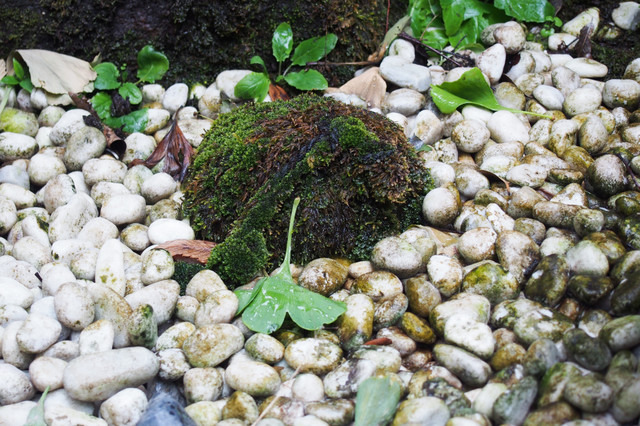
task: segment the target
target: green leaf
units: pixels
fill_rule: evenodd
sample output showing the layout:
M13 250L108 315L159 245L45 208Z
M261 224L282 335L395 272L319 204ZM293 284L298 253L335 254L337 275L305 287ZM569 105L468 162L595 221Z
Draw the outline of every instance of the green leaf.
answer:
M122 130L128 133L143 132L146 126L148 119L147 108L143 108L132 112L126 115L118 117L109 117L103 120L107 125L113 128L122 128Z
M109 62L104 62L95 66L94 69L97 74L94 84L95 89L100 90L112 90L117 88L121 85L118 79L120 75L119 71L113 63Z
M282 62L289 57L293 47L293 35L291 27L288 23L281 23L274 32L272 39L272 49L273 55L278 62Z
M253 56L250 61L250 64L258 64L262 67L264 74L268 74L265 63L262 59L261 57L256 55L257 56Z
M103 92L99 92L94 96L92 97L90 101L94 109L102 121L106 119L112 117L110 112L112 103L112 99L107 93Z
M520 21L541 23L545 21L545 17L555 15L555 8L546 0L494 0L495 7L504 10L507 15L515 18Z
M370 377L365 380L359 385L356 398L355 415L355 421L354 426L384 426L393 418L402 393L402 386L397 380L393 380L389 375L382 377Z
M49 386L47 386L42 395L36 407L34 407L29 411L28 416L26 422L23 426L47 426L44 416L44 402L49 390Z
M337 35L330 33L322 37L316 37L305 40L298 45L295 50L291 60L293 65L304 66L309 62L317 61L321 59L332 50L333 50L337 42Z
M169 62L167 57L162 53L156 50L152 46L148 45L142 48L138 54L137 59L138 65L137 78L144 82L153 83L157 80L161 79L167 71L169 67Z
M437 0L411 0L409 6L409 15L411 19L411 26L414 36L419 38L428 26L432 28L434 17L438 17L442 14L440 4Z
M14 86L19 84L20 82L15 76L7 75L1 79L0 82L1 82L6 85Z
M22 80L24 78L25 74L24 68L16 58L13 58L13 67L15 75L17 79Z
M315 70L309 69L298 72L291 72L284 76L285 81L290 85L300 90L323 90L328 87L328 83L321 73Z
M270 82L269 77L263 73L252 72L241 79L236 85L234 89L234 95L239 98L244 99L252 99L257 102L262 102L268 93Z
M31 93L33 89L33 85L30 79L29 78L21 80L19 84L21 88L22 88L28 92Z
M469 104L480 106L494 111L501 110L506 110L515 113L522 113L549 118L548 116L504 107L497 102L491 88L487 83L482 74L479 68L475 67L464 73L458 80L451 82L445 82L439 85L431 85L431 97L442 113L449 114L455 111L458 107Z
M123 98L128 99L130 103L135 105L140 103L142 100L142 94L139 88L135 84L127 82L122 85L118 90L118 92Z
M278 272L271 276L261 279L251 292L244 290L236 290L235 293L239 300L238 314L242 314L242 319L246 326L253 331L268 334L272 333L279 329L284 321L287 313L296 324L305 330L317 330L325 324L332 323L347 310L344 302L337 302L295 284L291 275L290 266L293 228L295 215L300 199L296 198L293 204L288 235L286 252L284 260Z

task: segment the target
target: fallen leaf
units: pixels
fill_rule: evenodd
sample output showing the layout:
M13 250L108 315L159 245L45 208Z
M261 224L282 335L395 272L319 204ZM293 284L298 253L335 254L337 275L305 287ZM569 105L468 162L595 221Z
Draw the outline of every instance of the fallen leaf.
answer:
M285 89L278 85L271 83L270 82L268 93L272 101L279 100L286 100L290 99L289 95L286 93Z
M347 82L338 89L344 93L356 95L367 102L370 108L380 108L383 99L386 91L387 86L385 80L380 76L379 67L372 67L363 73Z
M0 59L0 79L2 79L7 73L7 68L6 63L4 59Z
M382 338L378 338L370 340L364 343L364 345L389 345L393 342L390 338L384 337L380 337Z
M593 23L589 23L583 27L580 31L574 50L574 56L579 57L592 58L591 49L591 36L593 32L594 28Z
M178 120L174 120L168 132L146 160L136 159L130 163L130 167L141 164L149 168L153 168L157 164L164 159L163 172L170 174L175 179L181 182L186 175L187 169L191 162L194 152L192 147L182 132L178 124ZM178 112L176 112L176 117L178 116Z
M88 62L74 57L46 50L34 49L16 50L9 55L8 64L12 63L12 58L17 55L21 57L28 69L32 84L52 94L66 94L70 92L76 93L92 91L93 87L92 82L97 75ZM8 72L12 67L10 64Z
M172 256L176 260L192 263L198 263L205 265L207 262L212 250L216 245L217 243L203 240L182 240L173 240L157 245L156 248L164 249L168 251Z

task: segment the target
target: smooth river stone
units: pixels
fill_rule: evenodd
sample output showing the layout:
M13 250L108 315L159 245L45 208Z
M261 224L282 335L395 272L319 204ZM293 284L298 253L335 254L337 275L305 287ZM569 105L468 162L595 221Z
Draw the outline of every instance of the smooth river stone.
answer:
M126 388L139 386L155 377L159 369L159 362L154 353L147 349L140 347L131 347L84 355L71 361L64 372L64 388L72 398L82 401L98 401L105 400L119 391Z

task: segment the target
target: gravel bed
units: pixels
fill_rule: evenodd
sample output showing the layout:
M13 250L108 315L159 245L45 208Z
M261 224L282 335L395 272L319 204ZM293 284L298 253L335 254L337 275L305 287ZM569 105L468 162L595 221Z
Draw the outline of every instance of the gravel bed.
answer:
M381 65L357 76L385 83L388 92L365 99L347 88L327 90L327 96L377 111L400 125L413 145L432 147L419 153L437 186L423 199L423 223L378 242L370 258L352 262L323 258L293 268L294 277L304 286L345 302L348 310L335 324L320 331L282 330L271 335L250 332L236 315L238 299L213 270L199 271L183 289L174 278L175 264L169 252L155 246L172 240L196 238L192 227L180 216L181 186L159 166L130 165L134 159L146 159L165 134L174 114L187 140L197 149L213 118L237 104L232 88L249 70L225 70L210 87L176 84L166 88L156 84L143 86L144 103L151 107L145 132L128 135L123 158L114 158L101 131L84 123L85 110L49 105L41 90L14 93L0 119L0 292L0 424L21 425L47 387L44 415L48 425L252 424L269 425L347 425L353 423L358 386L370 376L387 376L402 384L403 393L392 424L465 425L611 425L638 424L640 408L640 155L640 57L629 64L623 79L607 80L607 64L545 51L540 44L527 42L523 27L511 21L482 34L487 50L472 55L502 106L545 114L553 118L487 110L471 105L444 116L427 95L430 85L458 79L468 69L416 65L414 46L403 40L395 41ZM549 40L550 47L575 38L583 24L599 17L588 9ZM615 24L632 29L640 15L627 1ZM520 58L506 73L511 82L501 80L508 53ZM192 98L197 106L180 108Z

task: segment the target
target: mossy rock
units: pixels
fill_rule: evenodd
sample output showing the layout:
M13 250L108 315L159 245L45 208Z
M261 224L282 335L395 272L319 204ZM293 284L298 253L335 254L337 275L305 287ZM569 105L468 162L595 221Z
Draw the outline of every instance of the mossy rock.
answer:
M420 223L421 202L432 186L430 175L399 127L379 114L313 95L303 95L288 101L246 105L219 117L205 136L183 185L185 196L182 213L189 219L199 238L219 243L212 252L207 266L215 271L230 285L244 284L261 271L276 266L284 252L291 208L295 197L301 197L293 237L293 262L304 263L319 257L346 257L354 260L367 259L377 240L401 232L410 225Z
M336 62L364 60L375 51L385 35L388 4L386 0L324 0L309 2L294 0L222 0L216 1L194 0L160 0L152 2L136 0L41 0L29 2L22 0L3 0L0 9L0 58L6 58L13 49L48 49L90 61L98 54L105 60L120 64L127 63L130 76L135 76L137 51L149 43L167 56L171 65L162 83L169 84L178 81L211 83L217 74L225 69L248 68L250 57L258 54L265 60L270 71L276 73L278 66L272 55L271 37L280 22L289 22L292 27L296 44L305 39L331 32L338 36L338 44L327 60ZM391 25L406 13L408 0L392 0L389 19ZM340 80L353 73L354 67L331 67L320 71L327 75L343 74Z

